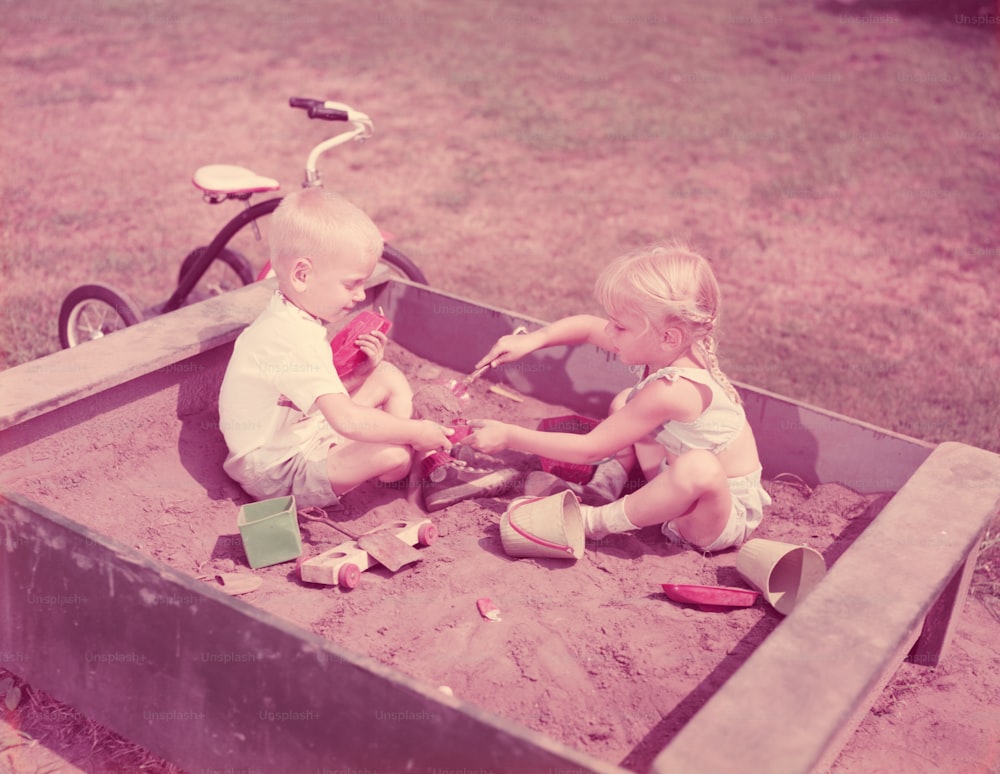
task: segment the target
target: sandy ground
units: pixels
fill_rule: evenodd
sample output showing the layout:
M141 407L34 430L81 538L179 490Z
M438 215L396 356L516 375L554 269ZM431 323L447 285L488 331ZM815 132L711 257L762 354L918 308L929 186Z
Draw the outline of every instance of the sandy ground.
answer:
M783 618L761 600L748 608L708 611L668 600L659 584L672 583L748 587L736 570L734 550L709 557L667 545L655 527L590 543L579 561L513 558L504 552L498 523L510 497L469 500L432 515L441 537L420 551L422 560L393 574L381 567L366 571L354 591L302 583L292 562L251 571L235 524L238 505L250 500L220 469L225 452L215 407L178 418L171 395L163 395L163 410L115 417L115 423L128 430L115 436L114 444L96 440L84 455L56 446L4 471L30 496L210 584L223 572L260 578L262 586L242 598L325 637L498 714L600 758L640 771ZM997 763L997 718L1000 690L989 616L980 603L970 598L950 658L936 670L905 664L842 754L834 771L927 770L931 761L949 771L985 771ZM810 490L791 479L765 483L775 500L756 536L813 546L831 565L882 507L883 494L860 495L834 482ZM406 490L370 483L351 492L329 516L355 530L371 527L406 511ZM517 403L476 383L469 405L452 404L466 417L498 416L530 426L567 410L528 399ZM420 396L453 375L391 344L388 358L406 370ZM324 523L301 522L306 558L343 542L344 536ZM537 458L507 451L503 462L524 472L539 467ZM475 603L486 596L499 608L501 621L485 621ZM418 400L424 414L441 402ZM130 510L108 506L129 501ZM34 730L28 717L21 728Z

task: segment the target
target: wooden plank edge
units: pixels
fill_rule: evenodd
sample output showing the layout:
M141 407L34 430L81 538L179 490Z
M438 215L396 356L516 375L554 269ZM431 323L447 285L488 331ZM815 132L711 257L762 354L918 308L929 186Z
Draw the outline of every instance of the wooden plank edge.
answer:
M276 279L269 278L163 315L156 315L115 333L70 349L64 349L0 372L0 430L160 369L168 369L175 364L200 353L230 342L262 311L277 285ZM390 276L387 269L375 272L366 285L370 291L388 283L413 284Z
M954 442L939 445L876 519L835 564L817 588L783 622L657 756L651 769L659 774L697 770L706 774L739 770L788 773L818 771L832 763L877 694L905 657L929 610L976 548L981 531L995 515L1000 492L1000 455Z
M273 615L231 597L14 493L0 497L0 536L5 554L0 570L0 650L10 671L129 739L189 770L338 770L342 768L416 772L515 766L520 772L589 771L611 774L624 771L423 684L367 657L356 655Z

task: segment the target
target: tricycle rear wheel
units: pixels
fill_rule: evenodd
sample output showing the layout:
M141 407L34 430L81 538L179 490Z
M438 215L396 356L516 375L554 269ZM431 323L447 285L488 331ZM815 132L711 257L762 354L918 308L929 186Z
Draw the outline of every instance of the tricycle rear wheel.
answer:
M183 302L187 305L211 298L252 283L255 278L249 262L240 252L223 247ZM178 284L199 260L207 247L199 247L190 252L182 262L178 277Z
M407 256L388 243L384 243L381 260L387 264L404 278L410 281L426 285L429 284L427 278L419 267Z
M420 268L407 256L389 244L385 242L380 260L388 266L391 274L416 283L428 285L428 280ZM255 278L259 281L275 275L269 260Z

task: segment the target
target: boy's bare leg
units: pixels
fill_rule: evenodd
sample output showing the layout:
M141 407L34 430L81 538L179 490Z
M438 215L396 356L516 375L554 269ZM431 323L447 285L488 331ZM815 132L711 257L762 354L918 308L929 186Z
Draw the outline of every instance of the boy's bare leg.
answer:
M355 403L370 407L379 408L394 416L402 418L411 418L413 413L413 393L405 376L397 367L383 361L363 380L348 379L345 383Z
M369 443L345 440L330 449L327 458L327 471L333 491L339 496L345 494L362 483L374 478L387 483L399 481L408 475L411 465L411 451L408 447L395 444Z
M342 495L364 482L374 478L387 483L408 479L407 499L419 505L420 491L420 469L409 448L391 444L378 444L346 441L332 448L328 456L327 468L335 494ZM405 376L396 366L383 361L364 377L349 375L344 382L354 402L367 407L379 409L399 418L411 418L413 414L413 393Z
M380 408L397 417L410 418L413 414L413 393L406 378L399 369L383 361L356 390L351 397L358 403ZM406 499L412 504L422 508L420 458L425 455L416 453L411 456L411 464L408 472ZM390 479L383 477L383 480L398 480L402 478Z

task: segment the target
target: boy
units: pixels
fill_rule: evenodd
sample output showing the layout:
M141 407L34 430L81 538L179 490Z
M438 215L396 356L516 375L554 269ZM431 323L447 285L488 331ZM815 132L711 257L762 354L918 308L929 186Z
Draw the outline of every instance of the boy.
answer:
M271 260L279 287L262 314L238 338L221 387L219 402L220 426L229 450L223 469L253 497L262 499L295 494L297 507L336 505L342 495L371 478L393 483L407 478L415 452L422 458L424 499L429 510L437 510L467 497L487 496L509 484L502 472L474 470L449 457L451 430L431 421L412 419L412 392L403 373L382 360L387 339L382 332L363 335L356 342L369 359L343 382L334 367L325 324L343 319L365 296L365 284L383 250L383 241L375 225L360 209L331 193L315 187L287 195L272 217L270 239Z

